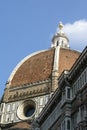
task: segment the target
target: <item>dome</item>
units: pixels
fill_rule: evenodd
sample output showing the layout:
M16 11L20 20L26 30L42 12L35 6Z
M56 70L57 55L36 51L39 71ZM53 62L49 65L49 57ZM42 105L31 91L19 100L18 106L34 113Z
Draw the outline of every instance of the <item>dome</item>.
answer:
M24 128L25 128L31 127L32 121L37 118L44 107L57 88L59 87L58 84L58 79L61 74L64 70L70 70L70 69L75 62L77 58L78 58L80 54L78 51L72 50L69 47L69 41L65 34L62 30L63 25L60 23L59 27L60 29L58 33L53 37L52 42L51 48L47 49L49 50L44 50L36 52L33 53L27 56L22 60L19 63L13 70L6 84L6 86L3 97L2 96L3 107L5 111L4 111L2 120L2 124L8 124L12 123L16 125L12 125L11 129L17 129L22 127L21 123L24 122L23 124L25 125ZM28 122L26 123L25 121L27 120Z
M53 63L54 49L49 49L51 50L46 50L38 52L35 53L28 56L22 60L19 64L14 70L11 75L9 79L10 83L10 87L12 88L18 86L24 85L25 84L29 84L40 81L45 80L51 78L51 74Z
M55 50L56 49L52 48L51 49L38 52L34 54L28 56L21 61L16 67L13 71L9 79L10 84L10 88L14 88L20 86L33 83L41 81L50 79L51 81L52 77L52 74L54 62L54 58ZM59 76L63 71L63 70L67 69L69 70L77 58L79 54L79 52L73 50L62 48L60 48L58 63L59 64L58 66L58 70Z
M43 50L41 51L35 52L27 56L21 61L19 63L14 69L9 78L7 82L6 87L4 94L3 101L7 102L10 101L15 101L21 99L34 97L42 95L50 94L56 90L58 86L58 78L64 70L69 70L72 66L80 54L78 51L73 50L69 48L69 41L65 34L62 30L63 25L60 22L59 27L60 29L56 36L54 35L52 42L51 48L47 50Z

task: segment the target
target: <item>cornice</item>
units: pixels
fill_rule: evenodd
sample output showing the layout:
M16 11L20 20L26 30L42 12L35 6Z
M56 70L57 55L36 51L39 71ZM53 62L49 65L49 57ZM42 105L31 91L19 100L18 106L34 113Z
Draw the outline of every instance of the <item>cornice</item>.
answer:
M49 79L45 80L44 80L32 83L26 84L21 85L23 86L17 86L13 88L12 87L8 89L10 90L8 91L14 91L24 89L31 87L31 88L38 85L42 85L42 84L51 82L51 80Z
M76 61L71 68L69 72L69 76L68 77L69 81L71 81L78 77L79 75L83 70L84 69L87 67L87 45L80 55ZM76 75L77 75L77 76L76 77Z

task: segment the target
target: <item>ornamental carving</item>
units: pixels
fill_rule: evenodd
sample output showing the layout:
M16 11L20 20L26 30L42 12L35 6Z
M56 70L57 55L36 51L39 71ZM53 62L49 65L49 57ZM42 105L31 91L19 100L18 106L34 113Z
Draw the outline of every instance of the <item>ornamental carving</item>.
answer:
M42 94L46 93L44 94L49 93L49 87L45 86L47 87L36 89L32 89L28 91L25 92L21 91L23 92L18 91L15 93L10 95L8 99L9 101L13 100L11 101L15 100L24 99L24 98L37 96L41 94Z

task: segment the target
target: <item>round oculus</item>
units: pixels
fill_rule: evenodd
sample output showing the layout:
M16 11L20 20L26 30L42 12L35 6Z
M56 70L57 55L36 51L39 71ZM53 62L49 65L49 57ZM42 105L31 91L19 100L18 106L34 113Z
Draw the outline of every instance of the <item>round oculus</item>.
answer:
M36 107L36 103L32 100L27 100L25 101L21 104L19 106L17 110L17 114L20 119L24 120L29 119L33 119L31 118L35 115Z

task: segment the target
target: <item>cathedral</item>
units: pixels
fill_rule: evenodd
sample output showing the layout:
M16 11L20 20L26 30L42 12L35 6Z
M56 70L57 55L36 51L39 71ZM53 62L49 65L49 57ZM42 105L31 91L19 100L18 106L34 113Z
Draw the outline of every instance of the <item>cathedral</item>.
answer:
M60 21L59 26L59 31L55 33L52 39L52 41L50 49L46 50L41 50L37 52L35 52L27 56L22 60L18 63L18 64L13 70L9 77L5 87L4 93L1 99L0 104L0 130L87 130L87 92L86 94L87 88L87 47L85 47L83 51L80 53L79 51L73 50L69 47L69 40L63 30L63 25Z

